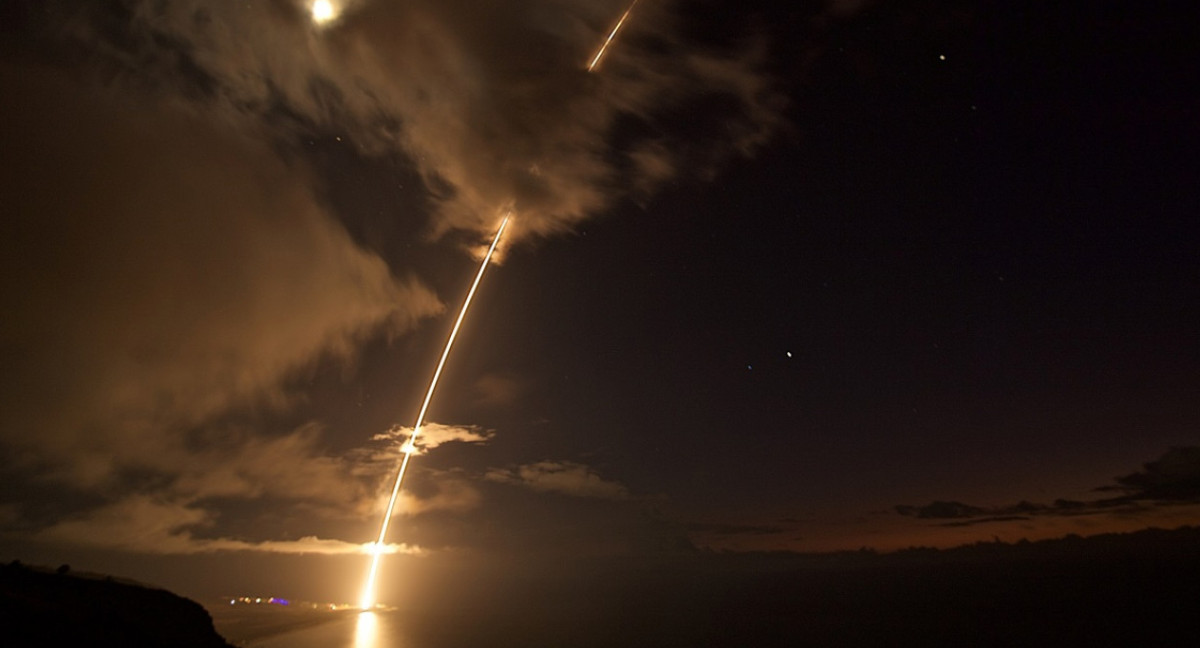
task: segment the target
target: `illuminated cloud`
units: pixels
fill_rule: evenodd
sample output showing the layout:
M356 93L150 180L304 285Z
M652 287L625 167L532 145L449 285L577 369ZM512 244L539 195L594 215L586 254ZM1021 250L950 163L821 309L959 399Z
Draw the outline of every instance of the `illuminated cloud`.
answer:
M31 458L66 482L97 486L123 468L155 468L183 452L179 433L238 407L281 408L290 402L288 378L320 358L352 358L360 339L381 330L404 331L421 318L442 311L438 299L417 281L395 279L382 259L358 247L310 194L303 170L286 166L262 145L165 106L130 107L118 99L94 99L47 71L35 76L3 68L5 121L0 126L10 151L24 159L0 180L0 192L9 206L0 279L9 309L0 328L4 348L18 349L5 373L3 442L31 452Z
M629 495L627 488L618 482L605 480L587 465L566 461L542 461L507 469L491 469L485 475L485 479L495 482L522 486L536 491L555 493L577 497L608 499L626 499Z
M683 39L672 3L641 4L598 74L586 73L584 64L626 6L624 1L533 0L516 9L507 1L417 0L410 2L360 1L341 6L336 21L313 30L314 4L278 2L230 5L190 0L169 2L131 1L129 19L116 25L98 9L80 5L66 35L96 53L96 64L121 81L194 100L193 105L229 121L257 121L270 114L268 129L287 131L289 121L277 119L280 107L303 123L334 126L366 151L402 151L417 164L436 200L435 233L458 229L489 235L499 209L513 206L522 220L512 237L538 236L565 230L612 204L630 189L643 193L681 171L679 156L666 154L673 148L701 151L705 160L750 153L780 126L781 99L759 68L765 50L751 36L744 51L713 53ZM670 128L658 128L656 153L644 145L616 148L611 143L623 115L669 127L668 112L706 97L720 103L720 137L667 137Z
M417 454L423 454L443 444L451 442L466 443L486 443L492 439L494 432L470 425L464 426L447 425L434 422L429 422L422 426L421 431L416 443ZM394 443L373 454L373 460L398 461L404 451L403 446L413 434L413 427L397 425L385 432L374 436L373 441L393 441Z
M436 511L463 512L475 509L482 503L482 494L466 478L456 471L443 471L424 467L420 470L422 487L419 493L413 491L411 476L407 485L400 493L395 510L396 515L417 515ZM380 486L371 509L371 516L376 517L384 514L395 474L406 450L413 428L397 425L387 431L373 436L373 446L353 450L346 457L356 475L368 477ZM416 444L416 455L423 455L447 443L481 444L489 442L495 433L475 426L456 426L428 422L422 429Z
M363 484L353 477L355 468L346 458L328 455L321 447L323 431L317 424L307 424L289 433L281 435L256 435L248 430L227 430L223 435L230 439L222 442L210 429L210 444L205 448L179 453L157 469L177 476L170 486L170 493L191 499L230 498L258 499L266 497L305 502L310 506L322 505L335 510L348 510L365 505L366 490Z
M0 195L11 210L3 225L0 282L8 314L0 324L0 342L8 362L0 391L0 442L6 451L6 479L23 478L40 487L70 488L100 502L92 511L42 510L31 502L5 503L10 528L25 528L39 538L174 552L217 548L186 533L188 525L223 524L215 501L273 499L282 513L302 505L310 516L333 519L371 514L370 480L327 449L324 429L311 423L290 429L230 422L231 417L288 411L298 400L295 381L318 362L352 363L363 339L402 332L443 309L435 295L415 279L395 277L383 259L357 245L314 195L306 168L284 162L263 142L238 129L230 130L169 102L130 103L129 97L87 91L66 74L52 69L18 69L6 64L0 68L1 140L22 161L0 179Z
M314 536L307 536L294 541L271 541L251 542L229 539L198 539L195 544L204 552L219 551L233 551L290 554L310 554L331 555L366 554L372 551L367 546L336 540L318 538ZM423 548L414 545L389 543L385 545L381 553L392 554L423 555L427 553Z
M367 551L365 545L310 536L288 541L250 541L238 539L196 537L193 531L213 526L213 513L203 508L178 502L169 502L142 495L134 495L115 503L57 523L37 533L34 538L39 541L153 554L191 554L227 551L293 554L361 554ZM424 554L421 548L406 544L388 544L385 553Z

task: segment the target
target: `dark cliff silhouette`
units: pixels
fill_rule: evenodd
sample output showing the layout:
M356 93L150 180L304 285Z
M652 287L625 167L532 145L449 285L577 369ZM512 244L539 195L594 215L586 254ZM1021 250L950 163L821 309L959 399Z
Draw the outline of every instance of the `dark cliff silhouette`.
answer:
M51 646L104 646L150 648L232 648L215 630L210 615L200 604L167 591L107 577L74 575L66 564L53 571L25 566L16 561L0 567L0 644L12 648Z

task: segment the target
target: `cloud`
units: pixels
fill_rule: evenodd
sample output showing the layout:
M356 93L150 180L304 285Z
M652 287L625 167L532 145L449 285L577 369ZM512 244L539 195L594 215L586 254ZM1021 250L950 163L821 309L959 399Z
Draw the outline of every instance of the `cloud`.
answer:
M686 41L671 2L643 3L598 75L585 73L582 65L624 7L619 0L533 0L518 7L504 0L359 0L341 3L338 20L315 27L302 0L256 2L19 0L0 70L0 140L9 163L1 177L0 288L7 317L0 319L0 445L3 473L76 494L70 518L38 522L45 537L86 541L108 532L121 546L215 547L191 530L226 526L230 503L271 502L287 512L304 506L326 518L365 517L379 510L376 488L394 468L398 446L332 451L325 426L296 417L305 374L326 361L350 365L366 340L403 334L444 307L418 278L396 275L386 259L356 243L326 201L332 181L307 165L301 142L335 131L361 156L387 155L409 161L423 180L431 212L398 213L407 231L466 232L454 241L469 247L492 233L498 209L518 211L509 241L564 231L629 195L643 197L683 171L704 176L729 155L750 155L780 125L781 97L759 68L763 41L748 34L743 47L713 53ZM491 473L492 480L582 497L622 500L628 491L579 463L543 462ZM404 512L465 511L478 505L479 495L464 477L430 472L433 486L401 501ZM487 441L490 431L429 424L420 447ZM476 385L481 404L511 403L519 387L512 379L486 376ZM689 133L681 111L720 127ZM32 509L19 501L9 517L21 518Z
M1191 446L1187 447L1172 447L1159 459L1144 464L1142 470L1115 479L1117 485L1096 489L1103 491L1118 491L1126 493L1125 497L1131 499L1198 502L1200 498L1200 447Z
M1002 522L1023 521L1031 519L1027 516L1009 515L990 516L989 517L975 518L959 521L942 523L938 526L947 527L962 527L973 526L981 524Z
M624 499L630 496L625 486L617 482L605 480L588 466L568 461L543 461L512 468L501 469L495 468L485 473L485 479L495 482L522 486L536 491L557 493L577 497L608 499Z
M212 511L179 501L168 501L146 495L132 495L122 500L57 523L38 532L33 538L39 541L156 554L191 554L227 551L297 554L353 554L368 553L367 545L308 536L296 540L280 541L251 541L238 539L197 537L193 531L212 526L214 519ZM422 548L405 544L389 544L383 551L387 553L422 554Z
M897 505L893 509L902 516L931 520L956 520L942 526L967 526L979 523L1022 520L1035 516L1072 516L1092 514L1128 503L1110 499L1085 502L1060 499L1049 505L1025 501L1008 505L988 507L976 506L955 501L935 501L923 506Z
M894 510L902 516L933 520L956 520L942 526L964 526L992 522L1027 520L1033 517L1068 517L1106 513L1140 513L1148 511L1156 506L1189 503L1200 503L1200 446L1171 447L1160 459L1143 464L1143 470L1115 478L1116 484L1095 488L1099 492L1118 492L1122 495L1089 501L1058 499L1049 505L1025 501L1003 506L981 507L954 501L935 501L925 506L897 505Z
M476 403L486 406L498 406L512 404L520 394L522 389L521 383L514 377L495 374L484 374L474 383L474 389L476 396Z
M394 514L415 515L437 511L464 512L477 508L482 501L482 496L476 487L459 472L437 470L426 467L421 471L422 487L419 492L414 491L413 476L406 477L406 487L399 495ZM395 475L413 431L412 427L397 425L371 438L376 443L373 447L356 449L347 454L347 459L355 473L370 478L381 486L371 510L376 517L385 513ZM424 425L417 440L415 454L424 455L447 443L480 444L490 442L495 432L470 425L449 425L431 422Z
M790 529L774 525L753 525L722 523L693 523L687 525L687 530L704 534L709 534L725 536L754 535L771 535L785 533Z
M121 501L131 488L147 496L188 499L288 497L333 511L368 511L366 490L340 459L327 455L320 426L303 425L290 431L230 424L231 415L285 411L297 400L296 379L321 359L349 362L364 339L385 333L398 334L443 309L435 294L413 278L395 278L382 258L358 246L315 197L307 170L284 162L265 143L237 129L227 129L168 102L135 102L126 95L99 91L58 69L0 62L0 139L12 161L0 178L0 198L8 208L0 228L0 290L7 315L0 322L0 346L7 368L0 378L0 441L8 470L71 488L105 502Z
M307 554L334 555L378 553L391 554L424 555L428 552L419 546L402 543L385 543L381 551L368 544L358 544L332 539L322 539L315 536L307 536L293 541L265 541L253 542L229 539L198 539L193 542L195 548L191 553L222 551L231 551L288 554Z
M364 0L345 4L338 20L325 27L314 26L301 0L279 0L242 5L185 0L168 3L132 0L119 19L77 0L55 0L78 18L57 29L61 38L93 53L93 63L120 81L187 99L230 120L267 118L271 129L289 129L289 121L343 131L365 151L402 150L417 164L436 200L435 233L458 229L490 235L499 211L512 206L520 217L508 239L563 231L612 204L631 188L642 193L692 163L667 151L685 149L708 161L753 151L781 124L782 97L758 68L763 56L762 40L748 35L743 51L711 53L684 39L673 2L640 3L597 75L585 72L585 64L626 4L620 0L532 0L516 7L505 0ZM720 130L686 138L669 136L672 111L707 98L720 100ZM624 117L652 124L658 144L614 148L612 143Z
M84 515L62 521L38 533L37 537L42 540L164 553L188 553L192 543L188 527L211 525L212 517L209 512L175 502L167 502L143 495L134 495L123 500L91 511Z
M430 422L423 425L416 442L417 454L424 454L433 449L450 442L481 444L492 440L495 432L471 425L449 425ZM402 457L404 445L412 435L414 427L395 425L387 431L372 437L376 441L393 441L394 443L377 452L373 456L374 460L397 461Z
M479 507L483 499L477 488L464 478L453 473L434 473L430 480L433 490L432 494L416 495L411 489L402 491L397 503L396 514L415 515L437 511L461 513L473 510Z
M872 0L829 0L829 9L831 13L838 16L842 16L856 13L869 4Z
M336 510L366 512L362 502L367 489L352 476L359 467L350 463L348 458L328 455L321 449L322 427L311 422L285 435L271 436L256 435L247 430L235 431L229 441L212 440L208 447L177 452L157 468L175 476L168 489L175 495L198 500L220 498L260 499L266 497L304 502L309 506L325 505Z
M332 456L321 450L321 427L309 423L288 434L267 436L240 429L227 430L201 447L188 448L178 440L161 442L164 451L154 464L142 462L136 470L130 468L89 495L86 504L46 515L30 500L11 506L13 514L4 526L11 532L21 528L33 540L158 553L192 553L212 551L261 551L291 553L347 553L361 551L360 545L331 539L313 540L312 529L345 529L345 522L376 521L383 507L370 488L387 478L381 471L366 470L350 456ZM244 533L269 535L279 528L299 529L309 534L300 541L256 541L219 536L235 528ZM442 508L463 509L453 502L464 497L450 488L449 492L411 506L423 510ZM255 507L248 521L242 518L249 503Z
M952 519L972 517L985 513L985 509L953 501L935 501L928 505L920 507L901 505L895 507L900 515L913 516L925 519Z
M287 377L323 354L349 357L359 339L384 325L397 332L442 309L434 295L415 281L394 279L383 260L357 247L306 191L303 173L285 166L258 144L219 131L172 109L138 108L75 93L50 72L37 76L5 68L3 137L9 152L23 161L0 178L0 192L9 207L0 280L9 314L0 325L0 342L11 360L5 375L3 440L37 449L61 463L72 464L64 477L83 484L96 483L124 464L155 461L164 450L161 429L198 424L235 406L285 404Z

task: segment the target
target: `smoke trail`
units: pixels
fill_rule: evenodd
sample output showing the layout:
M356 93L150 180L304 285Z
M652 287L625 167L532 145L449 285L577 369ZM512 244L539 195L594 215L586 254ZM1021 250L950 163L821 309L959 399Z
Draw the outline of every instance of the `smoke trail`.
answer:
M481 264L450 334L433 376L410 438L403 447L404 455L395 480L388 505L382 520L378 537L372 548L372 557L366 581L360 601L360 608L366 610L372 608L375 602L375 585L378 568L389 524L407 467L415 449L415 444L420 433L425 416L446 361L478 286L511 216L511 212L505 215Z
M639 0L634 0L620 18L606 39L602 44L590 62L587 67L587 71L592 72L603 56L616 35L628 18L631 12Z

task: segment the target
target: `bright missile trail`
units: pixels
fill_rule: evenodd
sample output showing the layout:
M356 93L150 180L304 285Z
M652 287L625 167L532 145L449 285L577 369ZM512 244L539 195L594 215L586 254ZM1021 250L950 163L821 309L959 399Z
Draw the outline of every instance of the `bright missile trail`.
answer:
M391 493L389 502L382 520L377 540L372 547L372 556L366 582L360 601L360 608L364 610L372 609L375 603L375 585L378 568L389 524L409 461L416 448L415 444L420 432L427 411L446 361L478 286L509 220L511 214L506 214L502 221L486 254L483 259L447 341L417 418L412 434L403 447L404 454Z
M587 67L587 71L592 72L606 52L616 35L628 18L631 12L639 0L634 0L622 15L610 33L591 60Z

